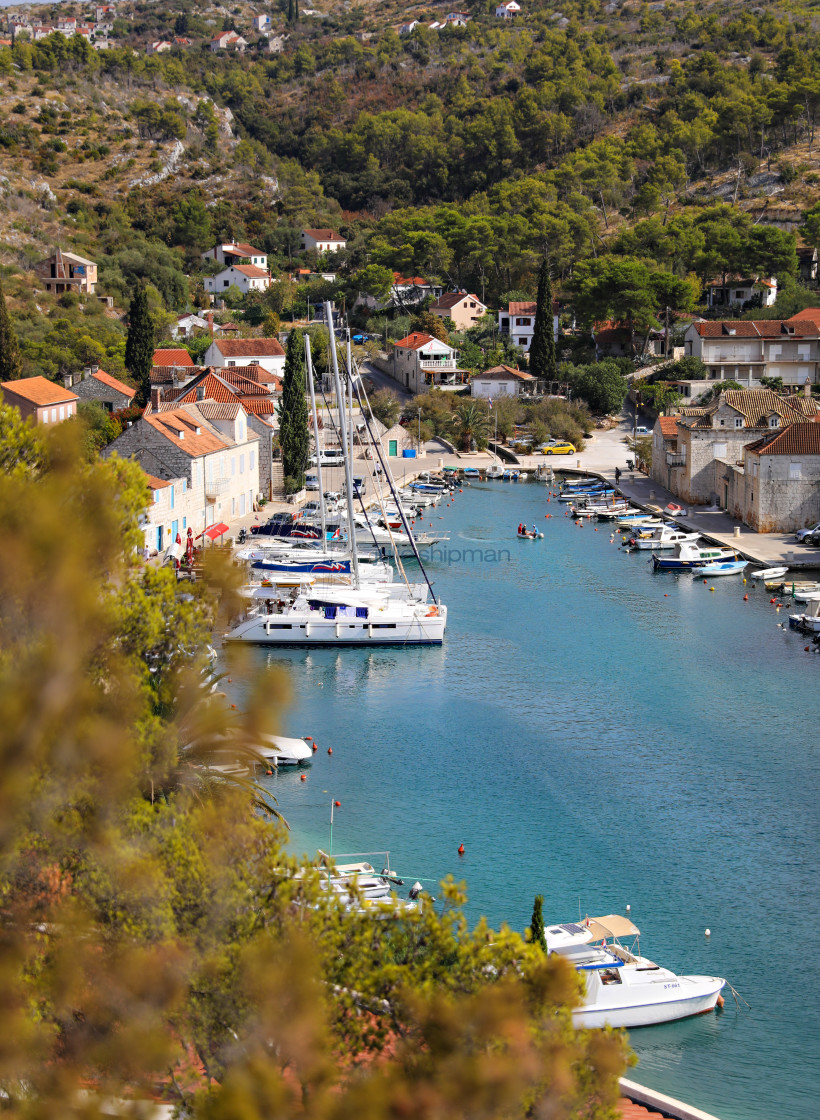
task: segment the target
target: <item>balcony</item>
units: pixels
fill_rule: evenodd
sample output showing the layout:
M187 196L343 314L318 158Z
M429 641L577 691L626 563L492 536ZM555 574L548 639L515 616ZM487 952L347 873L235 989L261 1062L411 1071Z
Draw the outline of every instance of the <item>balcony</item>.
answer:
M421 369L425 372L447 371L454 372L458 369L458 361L454 358L446 360L428 360L422 359L419 364Z
M673 451L667 451L666 456L667 467L678 467L685 466L686 462L686 457L684 453Z

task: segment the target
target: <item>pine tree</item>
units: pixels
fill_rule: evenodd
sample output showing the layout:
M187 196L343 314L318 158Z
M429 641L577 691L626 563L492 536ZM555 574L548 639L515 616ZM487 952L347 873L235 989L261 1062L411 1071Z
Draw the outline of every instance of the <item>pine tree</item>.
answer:
M154 327L150 314L146 289L144 284L139 284L131 301L128 317L129 322L125 353L125 365L137 385L136 403L143 407L150 397L150 375L153 363L154 341Z
M530 928L530 940L533 944L538 943L542 949L546 954L547 948L542 911L543 907L543 895L537 895L534 900L534 904Z
M6 304L2 286L0 286L0 381L16 380L22 377L22 368L18 340L12 325Z
M529 359L529 370L537 378L544 380L557 380L557 372L553 317L553 303L551 282L548 262L544 259L539 271L537 303L534 330Z
M308 424L309 416L307 403L304 358L304 337L302 333L293 329L288 337L280 414L280 440L286 489L294 491L302 487L309 456L310 441Z

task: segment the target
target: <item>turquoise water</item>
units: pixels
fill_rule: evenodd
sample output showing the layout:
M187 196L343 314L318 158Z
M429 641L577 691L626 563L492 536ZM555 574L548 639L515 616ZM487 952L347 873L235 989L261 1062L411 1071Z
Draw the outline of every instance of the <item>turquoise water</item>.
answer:
M676 971L724 975L752 1006L738 1014L729 990L725 1012L632 1033L631 1042L640 1060L631 1077L730 1120L767 1120L778 1115L816 1115L820 1069L818 982L809 954L820 925L817 872L820 700L817 687L820 657L803 653L804 639L776 628L787 612L776 614L763 588L746 591L738 576L713 580L714 591L689 575L655 575L645 554L624 555L606 527L577 529L541 485L489 483L471 487L427 520L450 531L451 562L432 561L430 575L451 613L443 649L254 652L260 662L291 667L295 698L282 732L314 736L320 747L306 783L290 772L268 779L293 830L297 850L328 849L330 799L336 799L333 852L385 850L406 881L455 875L469 883L469 916L525 928L537 892L550 922L631 909L645 954ZM544 527L544 541L518 541L514 530L521 519Z

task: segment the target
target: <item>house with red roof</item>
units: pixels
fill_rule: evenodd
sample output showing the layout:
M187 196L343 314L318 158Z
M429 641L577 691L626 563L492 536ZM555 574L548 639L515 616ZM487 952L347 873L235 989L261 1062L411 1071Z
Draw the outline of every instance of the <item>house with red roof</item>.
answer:
M463 386L469 379L468 371L458 369L458 353L454 348L426 333L414 332L395 343L392 357L394 377L413 393L425 392L433 387L451 389Z
M160 389L153 389L151 400L141 419L137 420L104 450L104 456L115 454L136 460L148 474L159 480L173 483L174 492L169 499L169 519L147 544L160 550L179 535L184 539L189 526L196 536L210 525L242 516L252 511L259 494L259 438L249 425L247 415L239 401L208 407L209 402L181 404L175 401L163 405Z
M803 422L770 432L745 446L742 461L733 465L725 472L726 504L729 513L760 533L791 532L820 522L820 423Z
M321 254L343 250L346 246L346 239L333 229L327 228L318 228L314 229L303 229L301 236L301 246L303 251L312 251Z
M463 331L475 325L487 312L487 307L474 295L462 290L455 292L448 292L438 297L429 309L431 313L443 319L450 319L457 331Z
M726 320L695 322L686 331L684 341L686 354L700 358L707 367L711 380L735 380L752 388L759 386L761 377L781 377L785 386L802 389L807 380L817 384L820 367L820 309L806 309L786 320Z
M239 367L253 365L259 365L269 372L281 377L284 371L285 352L277 338L215 338L203 357L205 363L213 367Z
M265 270L268 268L268 257L267 253L247 243L241 242L232 242L228 243L220 243L200 255L203 260L212 260L227 266L244 263L251 264Z
M265 292L271 285L271 277L267 269L251 264L232 264L213 276L204 278L205 291L215 294L223 293L232 287L236 287L243 295L253 291Z
M531 393L536 382L535 377L528 372L502 364L488 369L480 373L473 373L470 378L471 396L491 400L496 400L502 397L516 397L528 392Z
M499 332L509 338L513 345L520 347L525 354L529 353L535 327L535 318L537 310L537 301L514 301L509 303L506 309L499 310L498 315ZM559 331L558 302L553 300L553 329L556 340Z
M5 403L17 408L24 420L30 420L34 423L44 425L57 423L68 419L76 414L79 397L73 390L57 384L41 376L36 376L0 383Z
M136 394L135 389L119 379L98 368L91 367L85 370L79 378L74 379L70 386L80 399L99 402L109 413L130 407Z

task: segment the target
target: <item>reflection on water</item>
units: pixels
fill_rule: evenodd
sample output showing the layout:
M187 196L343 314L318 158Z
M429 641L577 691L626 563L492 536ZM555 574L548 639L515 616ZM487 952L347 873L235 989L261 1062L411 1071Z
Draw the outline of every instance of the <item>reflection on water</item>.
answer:
M292 669L295 701L283 731L314 736L320 746L306 782L291 772L267 778L293 831L293 848L310 852L329 843L329 796L342 800L333 824L336 851L387 850L403 878L438 879L450 873L469 882L469 914L523 929L531 915L533 894L543 892L549 921L631 908L645 954L676 971L725 975L752 1004L753 1012L739 1015L729 994L725 1013L632 1033L640 1062L632 1076L728 1120L766 1120L789 1113L816 1115L820 1015L814 971L806 968L804 941L818 926L820 908L816 888L818 745L820 659L803 653L804 640L778 629L768 595L733 578L716 581L714 593L693 577L654 573L644 554L624 555L609 529L579 528L560 514L548 521L545 488L488 483L459 495L441 523L451 536L510 551L506 564L431 564L431 578L450 611L447 639L442 649L255 652L262 662ZM545 540L517 542L518 521L544 525ZM796 921L799 935L785 934L785 924Z

